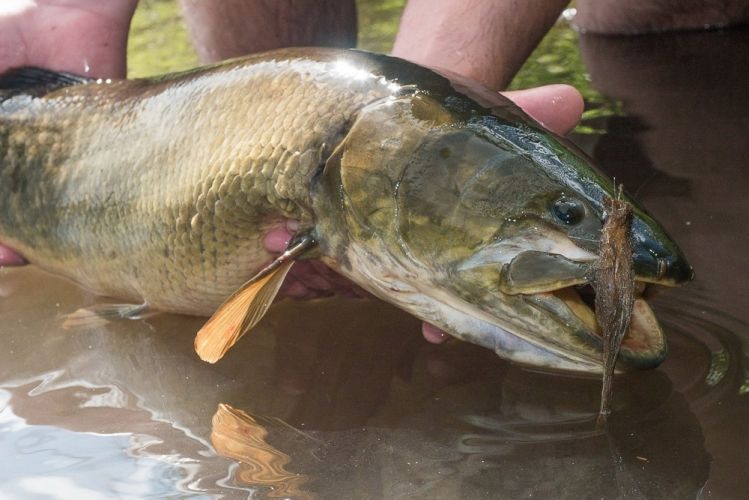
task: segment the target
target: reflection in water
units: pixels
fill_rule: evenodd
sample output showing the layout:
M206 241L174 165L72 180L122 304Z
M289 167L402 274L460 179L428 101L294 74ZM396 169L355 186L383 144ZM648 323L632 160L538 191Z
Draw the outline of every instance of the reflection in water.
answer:
M746 323L708 305L711 299L701 294L697 294L692 290L681 291L678 301L655 301L664 320L671 329L681 332L681 336L674 340L680 348L698 349L701 356L709 358L709 363L692 372L692 377L683 378L679 391L690 395L693 405L709 406L715 403L727 393L738 391L734 382L746 379L749 343ZM706 397L710 397L708 401L702 401ZM734 350L727 347L734 345Z
M53 372L31 381L3 383L0 387L0 455L3 459L0 476L0 498L103 498L114 495L120 498L164 498L216 487L226 474L226 463L214 454L207 443L175 427L170 423L158 420L149 412L139 407L134 396L115 386L98 386L82 381L78 384L56 384L62 372Z
M527 388L543 384L542 376L536 376L536 383L524 373L510 374L504 384L502 408L494 413L467 417L478 432L471 433L471 447L463 447L463 451L481 457L482 461L494 464L498 491L508 491L514 497L530 496L576 498L600 497L605 498L682 498L694 496L708 476L708 457L703 448L703 439L699 424L682 396L672 390L669 380L654 371L619 381L616 390L619 394L616 410L605 433L595 431L596 408L594 394L599 385L590 381L570 381L564 384L553 384L529 397ZM583 403L576 397L581 393L590 397Z
M288 455L268 444L267 440L268 432L259 421L241 410L237 410L226 404L220 404L212 420L211 441L218 454L241 463L234 475L236 481L241 484L266 487L271 490L266 495L271 498L304 498L311 497L301 489L306 480L304 476L288 472L285 468L291 460Z
M156 497L179 493L179 471L165 463L147 458L127 457L126 450L132 445L128 435L104 436L95 434L70 432L53 426L29 426L7 407L0 415L0 453L5 459L0 473L1 489L3 498L55 497L54 492L60 492L58 498L104 498L104 491L120 496Z

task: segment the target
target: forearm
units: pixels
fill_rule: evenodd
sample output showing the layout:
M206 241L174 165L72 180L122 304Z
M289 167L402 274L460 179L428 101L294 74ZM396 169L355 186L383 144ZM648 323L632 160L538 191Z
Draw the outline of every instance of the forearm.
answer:
M350 47L356 45L356 10L354 0L223 0L216 2L201 0L180 0L184 17L201 61L211 62L255 52L290 46L327 46Z
M478 81L493 89L504 89L525 60L558 17L569 0L409 0L401 21L399 32L393 50L394 55L428 66L446 68Z
M0 2L0 72L12 67L33 65L101 77L124 77L126 70L126 53L127 36L132 15L138 0L45 0L27 1L19 0L15 2Z

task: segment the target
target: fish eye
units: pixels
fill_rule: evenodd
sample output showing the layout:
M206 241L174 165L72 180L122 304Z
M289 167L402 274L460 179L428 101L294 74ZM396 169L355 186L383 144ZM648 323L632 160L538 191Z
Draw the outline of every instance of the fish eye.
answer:
M561 197L554 202L551 208L553 215L561 222L567 225L575 225L582 221L585 215L585 208L581 202L572 198Z

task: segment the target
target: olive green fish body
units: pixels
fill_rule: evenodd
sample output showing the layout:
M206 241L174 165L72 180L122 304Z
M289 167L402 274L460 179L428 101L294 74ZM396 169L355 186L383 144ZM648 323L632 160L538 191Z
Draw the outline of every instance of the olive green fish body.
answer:
M532 366L587 372L601 371L601 333L594 314L574 287L587 287L606 215L603 200L616 194L613 183L566 141L549 132L499 94L395 58L361 52L329 49L292 49L262 54L159 79L75 84L5 92L0 76L0 240L41 266L74 279L94 292L148 304L161 310L208 315L273 257L262 248L262 234L292 217L319 245L319 254L328 265L376 295L458 337L492 349L505 358ZM642 208L625 196L634 207L632 230L636 280L673 286L691 278L691 270L677 246ZM622 343L621 359L626 366L653 367L666 353L664 335L644 300L637 298L631 326Z
M298 55L288 51L283 57L256 57L158 80L95 82L67 87L34 99L23 95L4 101L0 114L0 239L40 266L69 277L97 293L147 303L157 309L207 315L270 258L260 242L263 232L286 217L310 221L309 181L339 141L353 115L362 106L387 94L386 82L373 79L349 80L341 73L351 69L325 52Z

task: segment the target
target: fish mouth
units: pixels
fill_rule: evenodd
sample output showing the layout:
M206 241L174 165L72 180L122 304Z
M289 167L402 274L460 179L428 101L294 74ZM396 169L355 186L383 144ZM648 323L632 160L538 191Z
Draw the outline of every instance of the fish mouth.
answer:
M500 291L505 294L519 296L540 315L547 318L546 329L556 330L556 335L552 332L524 332L540 342L545 342L551 350L555 350L561 355L600 364L603 345L603 331L597 320L595 312L595 289L589 284L597 259L592 255L582 259L573 259L561 254L532 251L525 251L516 255L510 262L503 265L499 282ZM620 347L619 364L621 368L647 369L657 366L663 361L667 353L667 343L662 329L654 313L644 297L644 293L662 285L671 286L675 284L669 275L653 276L649 275L635 275L635 301L629 327L624 336Z
M470 295L461 292L457 301L451 292L445 293L439 289L421 290L421 297L429 297L437 307L429 310L435 315L421 315L422 319L436 324L456 337L492 349L501 357L534 370L599 375L603 370L603 334L595 316L595 291L587 281L569 278L553 283L546 281L536 290L510 294L495 289L478 300L472 300ZM623 338L616 367L618 371L654 368L664 361L667 352L667 345L664 333L646 299L657 285L637 279L635 291L636 297L629 326ZM466 289L475 289L475 282Z
M494 349L501 356L532 368L591 373L600 373L602 369L603 333L595 315L595 291L590 283L598 258L596 254L564 245L565 240L551 236L532 245L512 254L498 252L496 248L486 248L484 253L464 263L459 269L464 285L458 285L468 291L467 299L478 282L494 291L475 301L487 316L483 316L498 328L494 331L484 329L480 336L456 335ZM658 275L635 273L635 301L629 327L622 340L617 366L620 370L654 368L664 361L667 352L667 342L663 331L646 298L658 288L675 286L685 281L668 273ZM498 275L489 271L500 264ZM497 254L503 258L498 263Z
M559 324L582 342L576 344L576 354L600 363L603 346L603 332L596 318L595 309L595 291L588 283L571 286L563 286L524 296L528 303L541 312L553 316ZM663 331L645 296L649 296L656 285L637 279L634 306L629 326L622 340L617 367L621 369L647 369L657 367L665 359L667 352L667 342Z

